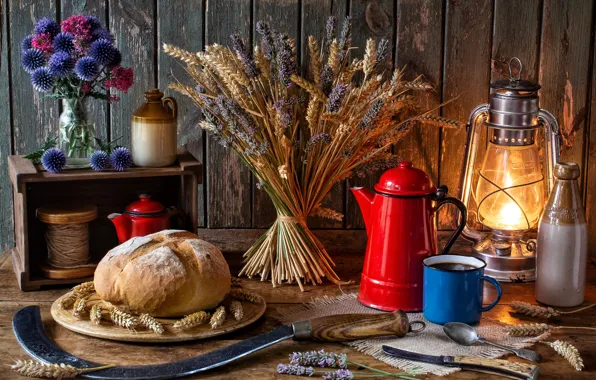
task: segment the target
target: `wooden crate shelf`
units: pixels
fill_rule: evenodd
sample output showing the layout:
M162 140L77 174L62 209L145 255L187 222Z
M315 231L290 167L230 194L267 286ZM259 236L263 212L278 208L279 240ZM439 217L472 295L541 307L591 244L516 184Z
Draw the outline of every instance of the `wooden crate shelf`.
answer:
M122 172L110 171L96 172L89 169L69 170L54 174L43 171L21 156L12 156L8 158L9 175L13 187L15 227L15 247L12 251L14 270L21 290L38 290L40 286L70 284L83 281L88 279L57 280L45 278L38 265L46 260L47 252L44 237L44 224L36 219L35 210L44 205L56 205L74 202L78 204L95 204L98 208L98 218L89 224L90 254L93 262L98 262L107 251L118 244L115 229L107 217L110 213L121 212L142 193L147 193L167 207L174 206L181 211L184 216L173 219L173 226L195 232L198 227L197 186L201 181L202 166L190 154L182 154L173 166L162 168L132 168Z

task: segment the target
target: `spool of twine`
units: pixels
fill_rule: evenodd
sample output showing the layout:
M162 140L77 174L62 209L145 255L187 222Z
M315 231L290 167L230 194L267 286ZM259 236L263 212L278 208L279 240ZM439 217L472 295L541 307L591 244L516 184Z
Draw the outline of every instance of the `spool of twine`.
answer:
M93 264L89 264L90 259L89 248L89 227L88 223L97 217L97 207L92 205L82 206L45 207L37 209L37 218L46 224L45 240L48 253L47 263L57 268L74 268L96 266Z
M85 266L89 261L89 234L88 223L79 223L75 224L48 224L46 230L45 237L48 253L48 263L59 268L69 268Z

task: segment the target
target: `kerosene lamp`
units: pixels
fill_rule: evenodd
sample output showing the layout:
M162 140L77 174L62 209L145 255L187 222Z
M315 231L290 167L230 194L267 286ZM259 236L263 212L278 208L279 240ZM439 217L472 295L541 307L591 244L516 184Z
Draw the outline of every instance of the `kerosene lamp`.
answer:
M474 242L473 255L487 261L486 274L502 281L531 281L535 279L535 238L537 224L553 183L553 168L559 158L560 140L558 123L551 113L538 107L538 91L542 86L530 81L520 79L522 67L521 61L514 57L509 62L510 80L501 80L491 83L491 91L488 104L479 105L472 111L467 128L467 140L460 187L460 198L468 209L468 222L462 236ZM517 75L513 76L513 61L519 64Z

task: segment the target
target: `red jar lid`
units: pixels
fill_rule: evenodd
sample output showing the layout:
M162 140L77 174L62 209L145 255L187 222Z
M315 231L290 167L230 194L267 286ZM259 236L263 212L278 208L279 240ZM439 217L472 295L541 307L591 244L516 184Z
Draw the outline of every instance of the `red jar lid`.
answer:
M165 212L165 207L161 203L151 200L149 195L145 194L141 194L138 200L130 204L126 208L126 213L134 215L152 215L161 213Z
M379 181L374 187L377 192L391 195L402 196L421 196L436 193L437 189L432 182L427 173L422 170L413 167L411 162L405 161L401 161L398 166L383 173Z

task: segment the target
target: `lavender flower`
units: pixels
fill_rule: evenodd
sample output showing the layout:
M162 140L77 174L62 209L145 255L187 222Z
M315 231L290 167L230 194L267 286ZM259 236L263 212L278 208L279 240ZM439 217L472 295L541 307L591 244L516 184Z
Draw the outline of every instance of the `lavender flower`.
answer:
M41 157L41 161L43 166L48 172L53 173L57 173L62 170L66 163L66 158L64 154L60 149L56 148L52 148L45 151Z
M112 62L114 58L116 49L113 47L112 42L106 39L98 39L91 44L89 52L90 57L94 59L99 65L106 65Z
M376 63L379 63L383 61L387 58L389 51L389 41L386 39L381 39L379 43L378 44L376 52Z
M325 65L322 70L321 75L320 87L323 93L328 97L332 89L333 79L333 70L327 65Z
M235 33L229 36L232 41L232 47L233 49L239 57L244 68L245 72L249 78L256 78L260 73L260 69L257 67L253 57L252 50L247 48L244 40L240 37L239 33Z
M85 81L92 81L97 76L99 72L99 68L97 62L93 58L89 57L81 57L77 62L75 66L75 72L79 78Z
M292 74L298 74L298 68L293 52L289 37L285 34L277 34L275 39L276 59L275 59L277 67L279 81L287 88L290 88L292 84L290 78Z
M35 34L39 35L40 34L49 34L52 38L60 32L60 28L56 22L48 18L40 18L36 23L34 29Z
M64 77L70 74L73 70L75 63L74 59L66 52L60 51L55 53L51 56L49 60L48 65L50 72L53 76L60 77Z
M347 355L343 353L338 354L331 352L329 353L321 350L319 351L295 352L289 355L289 357L291 364L306 366L317 366L325 368L327 367L334 368L347 368Z
M340 35L339 43L338 46L340 50L346 50L351 46L352 30L351 16L347 16L344 21Z
M31 80L33 86L37 91L42 92L47 92L51 91L54 85L55 78L52 75L49 69L45 67L41 67L36 70L32 73Z
M110 167L110 160L108 155L106 152L97 150L93 153L90 158L90 166L93 170L98 171L102 171Z
M320 143L324 144L328 143L332 140L330 135L326 133L321 132L312 136L308 141L305 147L305 152L308 152L312 150L316 144Z
M75 48L74 43L74 36L70 33L63 32L56 35L53 40L53 47L56 52L65 52L69 54L73 52Z
M46 65L46 59L45 55L41 50L35 49L27 49L23 54L21 59L21 63L23 67L28 73L32 73L36 70Z
M275 50L273 36L269 24L260 20L256 25L256 30L262 37L262 43L263 53L266 58L270 60L274 58Z
M348 89L348 84L338 84L330 93L328 102L327 103L327 112L337 112L339 109Z
M372 129L375 127L375 123L377 116L384 104L384 99L376 99L372 104L364 116L359 125L359 128L362 130Z
M328 380L351 380L355 377L354 376L352 372L346 369L341 369L333 372L329 372L323 375L323 379Z
M26 52L25 51L32 48L32 46L31 44L34 37L34 35L28 35L22 40L21 44L21 48L22 52Z
M314 367L309 367L294 365L289 365L279 364L277 368L277 373L284 374L300 376L312 376L315 372Z
M288 99L284 98L280 98L277 102L275 102L273 106L279 116L280 121L283 128L287 128L293 124L293 120L292 107L297 101L297 99L294 95L292 98Z
M327 47L329 46L334 38L336 33L337 21L336 17L332 16L329 16L326 23L326 27L325 46Z
M113 168L118 171L123 171L128 168L132 166L133 161L131 152L127 148L123 147L119 147L114 150L110 156L110 160Z

